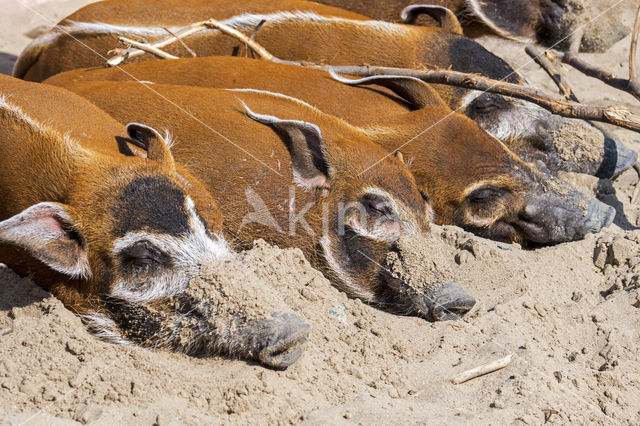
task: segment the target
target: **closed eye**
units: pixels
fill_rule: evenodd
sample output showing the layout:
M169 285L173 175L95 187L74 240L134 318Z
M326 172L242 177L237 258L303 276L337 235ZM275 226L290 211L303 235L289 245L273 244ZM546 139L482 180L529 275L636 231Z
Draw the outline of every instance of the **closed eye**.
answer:
M385 216L390 218L394 218L395 216L393 209L389 204L387 200L377 195L373 194L366 194L363 198L362 202L368 211L376 215L381 216Z
M472 192L467 198L470 203L479 204L485 204L493 202L507 194L508 190L504 188L494 187L496 186L487 185Z
M170 257L164 253L148 241L139 241L123 249L120 253L123 267L132 269L136 272L145 271L155 267L164 266L170 266L171 262Z

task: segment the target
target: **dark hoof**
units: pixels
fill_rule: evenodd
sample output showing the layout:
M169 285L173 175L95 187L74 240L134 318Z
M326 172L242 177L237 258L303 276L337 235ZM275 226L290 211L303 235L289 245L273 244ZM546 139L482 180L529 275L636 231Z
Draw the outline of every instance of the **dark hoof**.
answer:
M270 337L266 347L259 352L258 357L260 362L273 368L282 369L286 368L298 360L302 353L311 328L310 324L303 322L300 317L293 314L274 313L273 320L269 320L270 324Z
M432 299L433 305L431 312L431 319L434 321L442 321L459 319L472 309L476 302L474 298L467 293L459 283L452 281L445 284L439 289L435 293Z

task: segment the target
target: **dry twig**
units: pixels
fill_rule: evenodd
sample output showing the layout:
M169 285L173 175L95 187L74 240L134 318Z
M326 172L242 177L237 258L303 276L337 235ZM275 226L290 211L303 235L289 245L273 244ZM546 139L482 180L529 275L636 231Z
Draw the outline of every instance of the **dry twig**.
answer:
M390 75L411 77L419 79L427 83L447 85L499 94L524 100L534 103L555 114L570 118L575 118L602 122L640 132L640 117L627 109L620 106L594 106L581 104L537 89L487 78L476 75L447 70L418 70L399 68L367 66L337 66L313 64L304 62L281 60L273 55L256 42L240 32L214 19L209 19L192 25L176 32L175 36L146 45L157 50L176 41L176 39L186 37L201 30L205 27L216 29L241 41L256 53L262 59L278 63L301 66L315 69L330 70L339 73L357 76ZM127 59L145 52L142 50L134 51L128 50L108 61L108 65L116 65Z
M562 95L568 100L579 102L577 98L569 85L566 81L562 73L555 65L553 57L549 55L547 51L543 51L534 45L530 45L525 48L526 53L537 62L550 77L558 87Z
M157 56L164 59L178 59L178 57L167 53L153 46L146 43L140 42L121 36L119 36L118 39L120 42L128 45L137 49L139 49Z
M638 39L640 35L640 8L639 6L637 13L635 21L631 40L629 60L629 77L630 81L635 82L639 82L640 78L640 70L636 68L637 62L636 64L637 57L636 57L638 49Z
M145 43L144 46L153 48L157 51L161 51L160 49L173 43L181 39L189 36L200 31L204 28L202 23L197 23L181 29L171 36L153 43ZM126 60L143 54L147 51L143 49L137 48L128 48L106 61L108 66L117 66ZM161 53L168 55L164 52Z
M610 71L603 68L592 65L580 58L574 52L567 52L561 56L562 62L570 65L582 73L590 77L595 78L614 88L628 93L640 100L640 82L617 77Z
M280 61L260 45L237 30L226 25L214 19L211 19L204 21L204 25L209 28L216 29L227 35L234 37L242 42L259 56L264 59L271 61L278 62Z
M455 384L460 384L483 375L499 370L506 367L510 363L512 358L512 354L505 357L460 373L452 378L452 382Z

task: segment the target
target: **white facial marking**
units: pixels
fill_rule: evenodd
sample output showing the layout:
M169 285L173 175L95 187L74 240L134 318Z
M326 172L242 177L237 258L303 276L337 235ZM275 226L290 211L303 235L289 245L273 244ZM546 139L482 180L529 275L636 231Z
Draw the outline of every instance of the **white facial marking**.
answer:
M402 228L401 232L404 234L414 235L418 232L416 224L416 220L411 209L401 201L397 199L387 192L377 187L369 187L365 189L365 193L369 193L380 197L388 201L393 212L397 217Z
M360 287L354 284L349 274L345 272L335 258L332 252L332 244L330 238L325 235L319 240L326 260L329 266L336 276L340 281L339 285L342 290L355 297L357 297L367 302L371 302L375 300L375 296L373 293L365 291Z
M131 345L132 343L121 336L114 321L103 315L96 313L89 314L82 314L81 317L92 334L105 341L115 344Z
M153 234L142 232L131 232L113 243L113 256L117 259L121 251L139 242L147 241L171 257L173 270L164 271L161 275L149 277L153 282L141 288L134 288L129 277L119 277L114 287L110 293L111 296L132 303L147 303L159 298L174 296L184 291L190 282L188 272L197 273L199 267L204 264L221 262L231 255L231 251L223 237L215 235L211 238L198 216L194 204L190 197L186 197L185 206L189 216L188 223L190 232L184 236L174 236L166 234Z

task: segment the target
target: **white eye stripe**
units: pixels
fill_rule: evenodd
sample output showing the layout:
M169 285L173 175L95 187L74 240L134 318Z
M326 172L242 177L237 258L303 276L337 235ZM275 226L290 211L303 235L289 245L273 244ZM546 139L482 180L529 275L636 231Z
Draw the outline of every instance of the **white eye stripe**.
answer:
M293 12L283 11L270 14L243 14L234 16L221 22L229 26L240 30L247 29L253 29L263 20L269 23L292 22L299 22L306 21L321 24L341 23L361 27L369 27L379 32L391 35L404 35L413 33L412 29L406 26L374 20L364 21L358 21L337 17L324 17L312 12L295 11ZM28 45L25 51L51 44L66 33L77 34L105 34L132 35L152 37L161 37L167 35L167 31L160 27L152 27L117 25L100 22L85 22L66 20L67 24L59 26L35 39ZM171 32L176 32L182 28L178 26L167 27ZM203 29L200 33L216 32L212 29Z
M368 302L371 302L375 300L375 295L371 292L364 291L362 287L354 284L351 276L343 270L333 254L332 249L332 244L331 240L328 236L324 236L320 239L320 243L323 250L324 256L329 266L339 281L338 285L340 286L342 290L353 296L357 297Z

